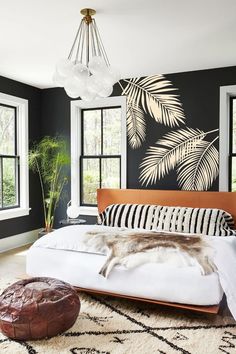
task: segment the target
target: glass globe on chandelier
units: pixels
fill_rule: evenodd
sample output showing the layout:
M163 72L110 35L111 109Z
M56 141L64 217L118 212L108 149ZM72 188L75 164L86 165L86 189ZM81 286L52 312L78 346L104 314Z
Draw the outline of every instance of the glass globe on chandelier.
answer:
M92 9L84 9L80 11L83 16L71 49L67 59L63 59L58 62L53 78L54 84L65 89L67 95L73 98L81 97L81 100L90 101L96 98L110 96L113 90L113 86L120 78L118 71L111 67L100 36L95 20L91 16L95 15L96 11Z

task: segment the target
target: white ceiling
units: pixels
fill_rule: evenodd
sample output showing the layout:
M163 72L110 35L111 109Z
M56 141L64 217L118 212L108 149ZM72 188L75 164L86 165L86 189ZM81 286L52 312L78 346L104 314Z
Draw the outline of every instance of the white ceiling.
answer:
M96 20L109 58L112 65L120 69L123 77L131 77L162 73L167 73L236 65L236 0L82 0L0 0L0 75L15 79L42 88L53 87L51 79L55 64L59 59L67 56L81 19L80 8L91 7L97 10Z

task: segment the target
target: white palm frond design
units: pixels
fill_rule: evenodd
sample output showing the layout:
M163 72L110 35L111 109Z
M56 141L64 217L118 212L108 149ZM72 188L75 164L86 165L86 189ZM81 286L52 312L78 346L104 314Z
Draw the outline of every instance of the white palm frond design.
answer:
M197 146L195 150L190 153L180 164L177 170L178 176L177 181L178 179L179 184L183 190L208 190L218 175L219 157L218 151L213 144L218 138L217 136L213 141L209 142L204 140Z
M146 132L146 126L144 113L140 108L134 101L128 100L127 101L127 131L128 139L130 146L134 149L138 148L143 144L141 143L145 140Z
M163 124L170 127L177 126L181 123L184 123L185 118L184 113L181 102L179 100L177 95L172 92L176 91L171 82L161 75L154 75L143 78L135 78L128 80L124 80L127 84L122 93L123 95L127 95L129 100L134 101L137 106L142 106L146 114L147 113L159 123Z
M158 146L154 146L150 147L147 151L147 155L143 160L143 161L140 165L141 170L140 177L140 181L142 185L146 185L155 183L159 179L163 177L176 167L176 165L180 162L196 148L197 144L205 138L206 133L198 129L187 128L168 133L161 139L157 142Z

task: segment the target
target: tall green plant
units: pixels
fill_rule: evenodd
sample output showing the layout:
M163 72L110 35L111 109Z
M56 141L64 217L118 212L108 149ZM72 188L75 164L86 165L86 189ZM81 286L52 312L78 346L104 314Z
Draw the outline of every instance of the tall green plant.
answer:
M46 232L50 232L53 227L55 211L57 206L63 189L68 180L67 176L65 174L65 168L70 162L66 141L59 137L55 137L45 136L39 143L35 144L29 153L29 166L32 171L38 173L41 189L43 204L44 218L45 228Z

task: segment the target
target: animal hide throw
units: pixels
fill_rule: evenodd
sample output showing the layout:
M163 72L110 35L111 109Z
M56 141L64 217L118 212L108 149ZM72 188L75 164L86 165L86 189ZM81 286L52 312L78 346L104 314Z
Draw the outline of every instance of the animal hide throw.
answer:
M164 262L169 258L174 256L176 263L176 259L182 259L182 264L189 265L197 264L200 266L202 275L206 275L216 271L216 267L213 263L210 257L211 250L208 244L201 236L191 235L185 235L176 233L156 232L128 231L124 229L115 231L92 231L86 233L86 244L101 253L107 254L107 259L100 271L99 274L107 278L113 267L117 264L123 265L129 268L148 262Z

